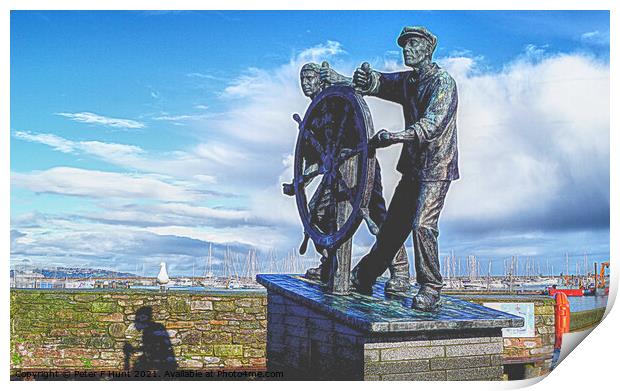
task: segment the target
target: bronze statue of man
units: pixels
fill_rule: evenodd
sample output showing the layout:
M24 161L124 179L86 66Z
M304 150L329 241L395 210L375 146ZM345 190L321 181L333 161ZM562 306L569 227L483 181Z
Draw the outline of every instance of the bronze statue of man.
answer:
M381 226L374 245L371 250L352 271L352 284L359 292L370 292L377 277L381 275L411 232L413 237L417 281L422 286L413 301L413 307L420 310L429 311L439 306L440 292L443 285L438 254L438 221L450 183L459 178L456 119L458 98L456 84L452 77L431 60L438 40L425 27L404 27L396 42L402 49L404 62L411 70L393 73L384 73L359 67L353 74L353 84L365 94L402 104L406 129L399 132L392 132L382 129L371 139L370 144L376 148L382 148L401 142L402 150L397 168L402 175L389 206L386 219Z
M300 80L302 91L304 95L312 100L315 98L322 89L322 82L320 79L320 66L315 63L307 63L302 66L300 73Z
M319 76L320 72L320 66L315 63L305 63L300 70L300 81L303 94L312 100L322 90L321 81ZM294 196L295 194L293 183L282 183L284 195Z
M300 73L300 81L303 94L313 100L324 87L335 84L344 84L351 85L352 79L343 76L325 66L320 66L315 63L307 63L302 66ZM385 291L389 293L396 293L405 292L410 288L409 264L404 244L392 258L386 267L390 269L390 278L385 285ZM335 210L331 205L334 201L329 191L324 191L321 198L313 196L309 204L315 223L325 230L334 229L336 218L333 214ZM381 172L378 162L376 162L374 184L369 205L369 216L377 226L381 226L386 217L386 209L381 180ZM327 263L327 258L323 256L318 267L308 269L306 273L307 278L326 281L328 277L329 267ZM294 189L292 184L283 184L283 192L288 195L294 195ZM323 249L315 245L317 252L321 254Z

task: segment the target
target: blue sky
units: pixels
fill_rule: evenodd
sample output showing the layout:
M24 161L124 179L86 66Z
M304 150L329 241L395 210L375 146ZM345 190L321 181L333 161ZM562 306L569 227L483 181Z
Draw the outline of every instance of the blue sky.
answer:
M348 74L364 60L377 69L389 71L404 69L395 40L403 25L425 25L439 37L435 60L455 77L459 90L459 133L462 179L453 185L440 223L442 256L453 250L458 256L477 255L485 262L492 258L495 272L500 274L502 260L513 255L551 261L559 268L567 251L575 261L587 253L591 261L609 257L609 13L596 11L530 12L412 12L53 12L15 11L11 15L11 262L44 265L86 265L128 271L150 269L164 259L179 273L190 272L193 264L202 263L212 242L218 254L228 245L242 253L253 247L264 253L276 249L282 256L297 246L301 235L293 200L280 195L279 184L291 177L291 155L296 132L291 113L303 113L308 103L298 87L298 71L303 62L328 60L335 69ZM368 97L376 127L402 128L402 113L393 105ZM398 151L395 146L379 153L388 200L398 179L393 167ZM355 253L361 256L373 242L363 227L355 242Z

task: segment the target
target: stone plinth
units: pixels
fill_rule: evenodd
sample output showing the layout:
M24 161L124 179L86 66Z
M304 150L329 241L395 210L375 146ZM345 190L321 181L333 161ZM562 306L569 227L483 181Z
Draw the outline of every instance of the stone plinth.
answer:
M400 296L386 296L383 291L384 282L376 283L372 297L353 293L344 297L327 293L321 284L294 275L257 275L257 281L266 287L268 292L267 363L269 370L283 371L285 380L301 379L398 380L500 380L503 372L501 355L503 350L501 329L505 327L521 327L524 321L519 317L443 295L441 309L436 312L422 312L411 309L411 298L416 291Z

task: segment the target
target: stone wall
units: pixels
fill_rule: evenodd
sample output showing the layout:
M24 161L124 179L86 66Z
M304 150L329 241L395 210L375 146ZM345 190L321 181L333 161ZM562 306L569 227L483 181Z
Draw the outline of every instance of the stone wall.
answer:
M520 296L522 297L508 296L502 299L496 296L490 297L485 297L485 295L467 296L456 296L462 299L481 304L492 302L534 302L535 337L507 338L503 340L504 344L503 357L504 364L526 364L526 378L546 375L550 370L552 354L553 354L555 339L555 300L549 297L535 296Z
M503 340L500 329L489 329L442 331L429 331L398 333L372 333L360 331L283 296L270 292L268 296L268 363L270 371L283 371L285 380L303 379L312 380L500 380L503 374L502 359Z
M264 293L220 294L126 290L121 291L11 290L10 296L11 336L11 370L34 369L132 369L139 358L145 341L140 327L136 328L136 313L150 308L152 315L149 328L157 335L172 345L173 358L179 369L244 368L263 369L266 365L265 351L266 337L266 297ZM125 354L129 345L135 349L131 354Z
M600 323L604 315L606 308L598 308L596 309L577 312L571 312L570 317L570 332L580 331L594 327Z

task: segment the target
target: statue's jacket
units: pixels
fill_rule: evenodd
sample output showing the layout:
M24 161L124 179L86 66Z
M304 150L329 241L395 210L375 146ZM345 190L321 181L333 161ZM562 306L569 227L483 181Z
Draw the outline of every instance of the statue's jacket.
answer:
M455 180L459 178L456 118L458 99L456 84L453 77L434 63L418 76L414 71L391 73L373 71L371 88L363 93L402 104L406 130L395 135L404 142L397 169L404 176L413 176L422 181L432 181Z

